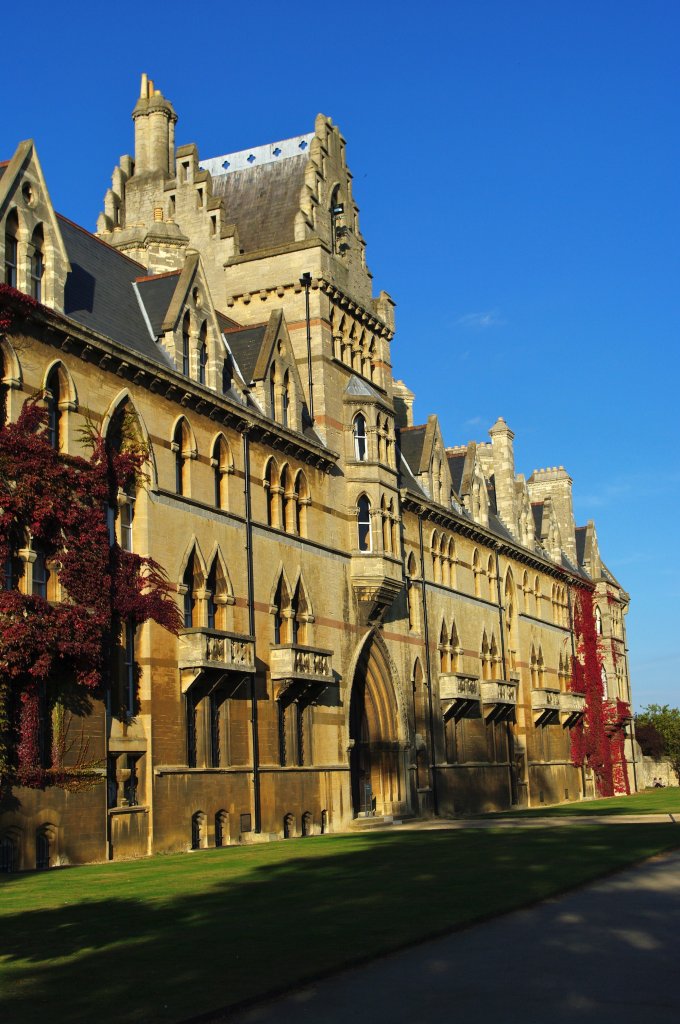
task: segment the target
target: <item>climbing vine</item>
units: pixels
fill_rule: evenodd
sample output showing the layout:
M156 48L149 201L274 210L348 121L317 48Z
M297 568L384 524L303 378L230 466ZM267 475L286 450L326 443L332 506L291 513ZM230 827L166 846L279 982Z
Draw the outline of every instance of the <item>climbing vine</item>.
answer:
M623 726L628 714L628 705L621 701L605 701L602 680L602 653L596 629L592 591L583 588L573 591L574 628L577 639L577 651L572 660L572 673L571 688L573 692L583 694L587 700L584 719L571 731L571 750L572 762L579 766L586 764L594 771L598 791L601 796L610 796L617 792L630 792L625 765L624 746L625 739Z
M125 623L133 629L150 619L175 633L181 624L171 587L160 565L153 560L121 549L111 538L107 515L116 514L118 493L140 485L149 450L130 436L117 448L106 443L96 431L89 429L90 458L60 454L47 442L46 413L38 398L26 401L16 422L0 427L0 705L0 794L13 784L37 787L53 784L80 789L87 771L70 772L64 767L66 724L59 702L65 692L76 696L83 710L90 710L92 696L101 696L110 684L110 666ZM59 602L18 590L26 556L37 550L60 582ZM41 716L49 714L53 725L50 757L40 749ZM86 752L81 749L75 760L82 770L87 768Z

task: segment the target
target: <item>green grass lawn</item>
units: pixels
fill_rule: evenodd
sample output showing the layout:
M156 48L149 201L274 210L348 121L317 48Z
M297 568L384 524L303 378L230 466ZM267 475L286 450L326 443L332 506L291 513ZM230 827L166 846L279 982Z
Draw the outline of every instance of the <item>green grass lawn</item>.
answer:
M661 813L680 814L680 787L667 787L656 789L651 789L627 796L614 797L578 802L573 802L552 806L501 812L493 812L479 817L509 817L507 816L540 817L582 815L599 815L656 814Z
M0 883L0 1020L30 1024L174 1022L248 999L400 946L551 895L648 856L680 845L680 829L671 824L601 826L585 824L557 828L399 832L332 836L147 859L141 861L5 876Z

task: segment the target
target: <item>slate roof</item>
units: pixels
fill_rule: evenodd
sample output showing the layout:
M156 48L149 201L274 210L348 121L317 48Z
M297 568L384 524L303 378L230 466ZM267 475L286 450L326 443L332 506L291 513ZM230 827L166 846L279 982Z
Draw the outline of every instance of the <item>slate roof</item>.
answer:
M382 401L381 397L373 387L366 381L361 379L355 375L351 375L345 390L347 394L359 397L367 397L378 401Z
M466 456L465 452L460 454L450 455L446 456L454 490L459 495L461 486Z
M402 454L414 474L418 472L420 465L424 443L426 430L426 425L420 425L418 426L400 428L398 432L399 446Z
M180 271L178 270L166 274L138 279L136 285L138 292L143 303L154 334L157 338L162 332L162 326L180 277Z
M577 527L575 533L577 557L579 565L580 566L584 565L586 534L586 527Z
M399 454L399 473L406 488L412 492L414 492L420 497L427 498L427 496L414 476L409 466L401 452Z
M267 323L246 328L233 328L225 331L229 347L246 384L251 382L267 329Z
M57 215L61 232L71 266L65 285L64 310L67 316L98 333L122 344L148 359L166 366L171 365L167 355L151 336L133 285L134 281L146 271L143 266L122 254L61 215Z
M294 241L294 226L295 218L300 209L300 197L308 155L301 155L284 159L279 162L266 164L215 176L212 180L213 195L224 199L226 222L237 226L240 245L245 252L286 244Z
M517 541L496 515L489 511L489 530L503 539L517 545Z

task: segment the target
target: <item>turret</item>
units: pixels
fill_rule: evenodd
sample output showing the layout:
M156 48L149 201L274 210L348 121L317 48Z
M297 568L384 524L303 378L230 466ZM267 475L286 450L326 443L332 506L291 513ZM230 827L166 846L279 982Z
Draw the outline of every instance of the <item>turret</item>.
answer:
M135 129L135 176L157 173L165 175L174 174L174 163L175 125L177 117L172 105L153 84L146 74L142 74L140 96L132 113Z
M518 532L517 516L515 504L515 480L514 449L513 444L514 434L503 418L501 416L490 430L493 458L494 481L498 513L504 524L515 536Z

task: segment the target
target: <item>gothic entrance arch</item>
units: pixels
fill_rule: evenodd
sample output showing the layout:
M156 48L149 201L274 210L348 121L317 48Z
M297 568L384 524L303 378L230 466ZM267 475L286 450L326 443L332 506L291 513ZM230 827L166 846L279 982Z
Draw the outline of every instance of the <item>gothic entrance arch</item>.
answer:
M377 640L373 638L364 645L355 670L350 701L349 723L352 802L354 816L373 812L378 815L398 813L406 813L409 809L408 787L406 777L406 744L400 740L399 707L387 655Z

